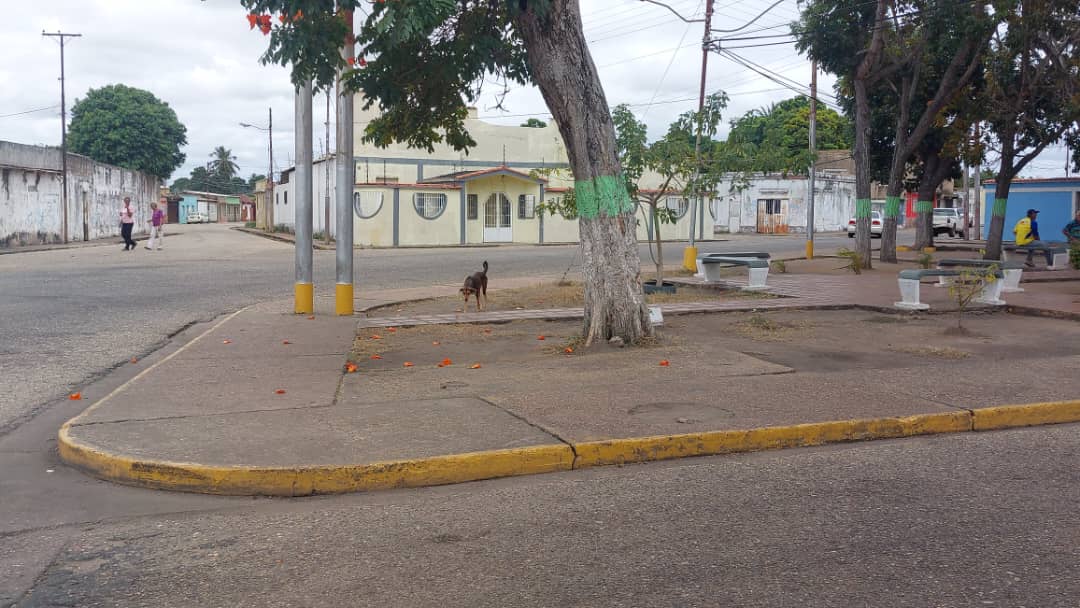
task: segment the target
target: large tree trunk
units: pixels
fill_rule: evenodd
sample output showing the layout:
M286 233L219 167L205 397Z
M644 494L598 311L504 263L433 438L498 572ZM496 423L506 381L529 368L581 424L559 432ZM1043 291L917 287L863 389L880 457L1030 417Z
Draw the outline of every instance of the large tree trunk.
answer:
M1012 177L1011 173L1004 170L1012 165L1012 157L1006 159L1003 151L1001 163L1001 170L998 174L995 183L995 195L985 252L984 259L989 260L1001 260L1003 236L1005 225L1005 217L1008 198Z
M919 186L916 205L916 231L914 249L918 250L933 246L933 221L932 217L933 201L937 186L934 178L941 163L939 153L927 153L923 159L923 174Z
M864 268L871 268L871 205L869 155L869 144L871 127L867 85L864 79L855 78L854 82L856 110L855 115L855 136L854 155L856 179L856 208L855 215L856 223L855 250L861 256Z
M617 156L613 123L603 89L585 39L577 0L552 0L545 8L537 9L534 2L515 16L514 23L525 45L531 76L539 88L560 130L574 175L583 263L585 307L584 332L587 345L597 338L605 340L617 336L630 344L652 334L640 281L640 259L636 234L635 207L627 191Z

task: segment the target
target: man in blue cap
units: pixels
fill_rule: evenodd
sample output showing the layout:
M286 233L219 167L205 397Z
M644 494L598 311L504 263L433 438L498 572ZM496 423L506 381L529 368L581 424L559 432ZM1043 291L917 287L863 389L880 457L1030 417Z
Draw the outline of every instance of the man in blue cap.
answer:
M1028 252L1025 265L1030 268L1035 268L1032 261L1034 250L1042 249L1045 255L1048 267L1053 265L1052 254L1047 244L1040 240L1036 218L1039 211L1035 209L1028 209L1025 217L1018 221L1014 228L1015 241L1016 245L1026 248Z

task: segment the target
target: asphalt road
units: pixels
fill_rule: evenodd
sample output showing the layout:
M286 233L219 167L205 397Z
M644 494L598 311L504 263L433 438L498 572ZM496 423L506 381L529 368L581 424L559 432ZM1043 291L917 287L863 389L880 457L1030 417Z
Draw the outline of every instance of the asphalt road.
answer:
M134 357L142 357L184 327L263 300L293 297L294 251L292 245L234 231L220 225L174 227L163 251L123 251L119 245L0 255L0 435L11 430L43 407ZM577 246L508 246L495 248L391 249L358 251L355 261L358 291L456 282L488 259L494 286L500 277L560 275L568 268L580 268ZM701 251L760 247L777 254L802 255L804 238L734 235L728 241L703 243ZM316 294L331 297L334 281L334 251L314 252ZM847 243L843 236L820 236L819 250ZM670 243L666 251L680 260L683 246ZM648 265L648 248L642 245L642 256Z
M1080 424L986 433L930 437L598 469L434 488L306 499L233 499L157 493L88 480L69 470L41 473L55 488L50 525L11 527L5 519L0 538L0 604L25 607L366 606L391 607L617 606L870 607L1007 607L1075 608L1080 597L1080 527L1075 510L1080 498ZM79 502L83 512L72 516L68 502Z

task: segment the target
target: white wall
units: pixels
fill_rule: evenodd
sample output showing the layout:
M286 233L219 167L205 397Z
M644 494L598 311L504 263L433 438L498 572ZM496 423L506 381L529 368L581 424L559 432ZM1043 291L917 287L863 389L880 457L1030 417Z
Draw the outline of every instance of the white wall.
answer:
M62 242L62 187L60 150L56 148L32 146L0 141L0 247ZM124 196L130 196L135 210L136 232L146 232L149 215L149 204L159 199L159 180L153 176L96 162L80 155L68 154L68 240L83 240L83 226L85 221L90 239L120 235L119 214Z
M757 177L751 179L748 187L741 191L732 190L731 180L721 183L714 198L708 206L709 214L708 219L713 221L715 231L720 233L755 232L757 227L759 199L776 199L786 202L788 231L792 233L805 233L807 226L807 178ZM815 184L815 231L835 231L841 229L853 215L855 206L854 179L849 177L819 176Z
M329 192L330 202L330 216L329 231L332 237L336 231L336 205L335 164L333 156L313 162L313 233L324 232L325 216L325 197ZM295 227L295 211L296 201L295 180L296 174L293 170L289 175L290 183L274 185L274 213L273 220L275 224ZM326 182L327 171L329 175L329 191ZM288 192L287 205L284 196Z

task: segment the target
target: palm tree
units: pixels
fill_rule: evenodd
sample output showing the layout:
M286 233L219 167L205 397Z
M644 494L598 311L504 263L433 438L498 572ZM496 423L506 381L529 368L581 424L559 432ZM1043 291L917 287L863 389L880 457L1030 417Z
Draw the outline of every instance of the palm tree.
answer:
M226 180L231 180L237 173L240 167L235 163L236 157L230 152L232 151L221 146L217 146L210 156L213 160L208 165L212 172L219 178Z

